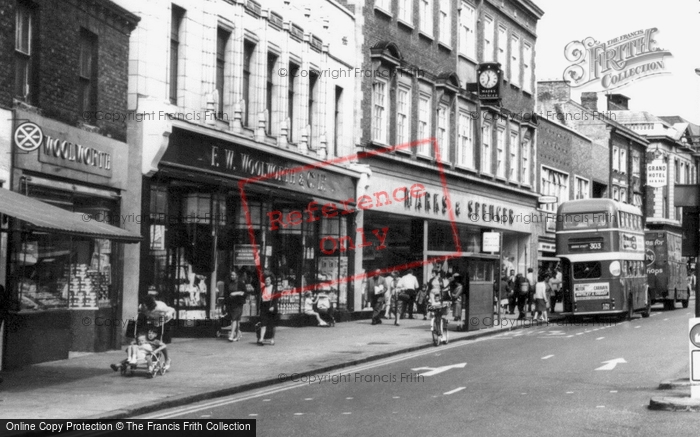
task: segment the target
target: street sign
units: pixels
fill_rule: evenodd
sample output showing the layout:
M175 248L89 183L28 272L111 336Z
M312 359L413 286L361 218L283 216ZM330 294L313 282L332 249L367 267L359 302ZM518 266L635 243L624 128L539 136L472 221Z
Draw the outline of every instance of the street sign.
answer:
M691 398L696 399L700 399L700 318L691 318L689 321L689 346L690 374L691 394Z
M667 164L662 160L654 160L647 165L647 186L655 188L663 187L667 185Z
M556 196L551 196L545 195L547 196L542 196L538 197L538 203L541 204L550 204L557 203L558 201L558 197Z
M482 235L482 252L500 252L500 233L496 232L484 232Z

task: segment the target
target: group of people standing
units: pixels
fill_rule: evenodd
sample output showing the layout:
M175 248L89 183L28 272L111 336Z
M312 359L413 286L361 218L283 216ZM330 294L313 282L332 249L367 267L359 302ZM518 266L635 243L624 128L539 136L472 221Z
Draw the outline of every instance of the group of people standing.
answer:
M382 319L391 319L393 314L395 326L400 326L400 320L405 318L414 319L414 312L423 315L423 320L427 320L428 306L438 298L441 302L450 300L455 321L462 322L462 312L468 293L468 279L457 273L448 274L442 270L435 268L431 274L431 278L421 286L412 268L405 270L403 276L395 270L385 277L381 275L381 270L377 268L367 282L366 296L373 309L372 325L382 324Z
M538 273L536 277L532 268L528 268L526 276L521 273L515 274L515 270L511 269L508 275L504 275L500 282L501 297L506 297L508 301L508 313L513 315L516 305L519 313L519 319L525 319L528 311L534 318L538 314L537 319L547 321L547 310L550 314L555 313L556 303L562 300L562 276L561 267L557 266L554 271L543 270ZM498 292L498 285L494 283L494 293Z

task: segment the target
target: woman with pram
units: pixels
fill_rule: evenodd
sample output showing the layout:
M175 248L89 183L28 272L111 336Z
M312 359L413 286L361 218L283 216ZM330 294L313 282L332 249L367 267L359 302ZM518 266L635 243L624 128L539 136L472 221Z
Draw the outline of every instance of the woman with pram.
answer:
M144 299L142 304L139 309L139 322L137 325L141 331L146 331L152 327L159 328L161 335L161 340L164 343L169 343L171 339L171 323L175 316L175 309L161 301L157 301L153 295L147 295ZM170 369L171 361L165 348L162 352L165 359L165 370Z

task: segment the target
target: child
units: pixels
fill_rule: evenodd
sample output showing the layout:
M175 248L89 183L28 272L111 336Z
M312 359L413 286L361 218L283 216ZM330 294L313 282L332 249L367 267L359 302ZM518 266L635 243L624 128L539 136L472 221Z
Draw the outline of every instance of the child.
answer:
M110 366L114 371L118 371L124 369L129 365L136 365L139 360L145 360L148 365L148 371L151 372L153 370L152 355L159 351L163 351L165 356L165 351L166 345L155 338L157 334L153 330L149 330L148 334L140 333L132 344L127 349L127 358L118 364L111 364Z

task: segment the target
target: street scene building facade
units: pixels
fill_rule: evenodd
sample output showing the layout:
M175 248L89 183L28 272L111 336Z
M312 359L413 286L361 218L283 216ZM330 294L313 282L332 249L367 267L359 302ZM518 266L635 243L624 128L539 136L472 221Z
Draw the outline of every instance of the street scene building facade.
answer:
M303 288L328 294L340 321L367 318L372 301L366 276L377 270L405 272L411 264L420 285L426 284L434 267L448 274L459 273L466 288L464 317L481 320L464 328L484 329L493 314L498 282L512 280L512 273L551 272L559 265L555 244L556 211L564 201L604 197L642 209L648 230L682 234L681 212L673 201L675 184L697 184L698 127L679 116L662 117L630 109L625 95L583 93L580 102L572 101L570 85L563 80L537 81L535 66L537 27L545 12L530 0L328 0L310 3L293 0L104 0L63 2L2 0L0 22L11 31L0 34L0 195L0 280L10 312L0 329L2 364L9 368L68 357L69 352L97 352L118 348L125 342L124 323L81 326L81 320L126 320L136 318L140 303L149 295L175 309L175 337L211 335L222 322L225 290L234 270L250 289L243 307L243 322L252 327L260 318L261 273L273 275L281 321L296 326L310 323ZM656 159L666 164L668 185L656 189L647 184L647 165ZM484 247L485 234L499 233L497 249ZM433 265L429 260L441 257L451 258ZM36 202L20 208L24 197ZM55 217L42 223L35 216Z
M354 199L359 173L344 165L324 165L327 160L352 153L355 80L348 72L354 68L354 16L346 7L334 2L324 2L314 9L293 2L215 1L191 1L119 2L143 18L131 41L129 112L134 115L127 123L131 143L141 152L141 187L143 211L139 296L151 294L177 310L178 331L181 335L201 328L201 321L220 319L223 286L234 269L249 284L260 289L257 265L275 275L282 319L300 314L304 306L300 294L284 292L351 276L355 265L354 252L324 250L319 242L347 237L351 220L345 216L320 216L323 204ZM323 286L339 311L352 306L347 282ZM260 310L254 294L245 301L243 317L257 317ZM331 26L348 31L333 32ZM313 209L320 212L308 219ZM156 58L152 53L168 53Z
M121 347L121 327L108 323L81 323L86 316L91 320L114 320L120 318L125 290L131 289L128 279L134 260L126 251L127 243L140 240L139 233L102 223L122 214L137 212L128 181L130 153L124 125L120 122L98 118L98 112L116 113L126 109L127 74L129 37L139 20L137 16L109 1L81 2L0 2L4 31L0 37L2 68L0 72L0 104L3 108L2 145L2 245L0 270L3 281L3 308L9 312L3 331L3 364L9 368L45 361L68 358L69 352L96 352Z

